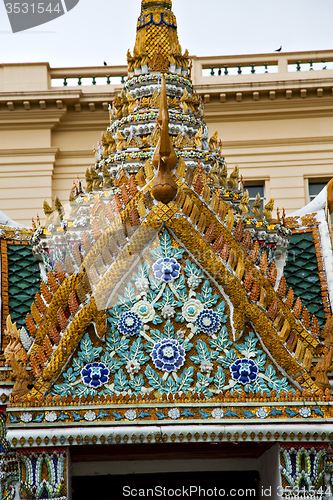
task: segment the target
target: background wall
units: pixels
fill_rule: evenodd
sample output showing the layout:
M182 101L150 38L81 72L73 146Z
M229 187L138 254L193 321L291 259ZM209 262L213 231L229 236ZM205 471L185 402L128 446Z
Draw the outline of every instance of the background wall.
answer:
M230 173L237 163L246 186L253 186L254 195L260 186L266 200L273 196L275 200L275 207L284 208L288 214L309 203L309 184L313 184L312 193L318 191L321 183L325 183L331 178L333 159L333 51L311 52L199 58L193 57L192 77L196 90L206 100L205 113L211 136L217 129L223 144L222 148ZM126 66L80 68L50 68L47 63L0 65L0 209L13 219L30 226L32 218L39 214L44 221L42 206L45 198L51 204L57 195L66 205L73 180L79 175L83 179L87 167L94 163L93 146L97 144L102 131L109 125L108 105L121 89L127 70Z

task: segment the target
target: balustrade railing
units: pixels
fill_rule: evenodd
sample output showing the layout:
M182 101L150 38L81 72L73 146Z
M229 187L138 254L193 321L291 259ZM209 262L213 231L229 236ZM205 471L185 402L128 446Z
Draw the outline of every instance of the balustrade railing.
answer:
M96 77L94 76L90 78L86 78L79 76L76 78L71 78L65 77L58 79L51 79L51 87L57 87L61 86L65 87L84 86L107 85L117 85L125 83L125 75L118 77L112 77L108 76L104 77Z
M265 74L286 73L291 77L294 72L316 72L328 70L333 70L333 51L314 51L312 52L284 53L234 56L214 57L204 57L194 58L193 68L197 78L204 77L220 77L222 78L233 76Z
M206 77L209 76L230 76L246 74L246 75L257 74L278 73L278 64L254 64L246 65L239 64L235 65L231 64L232 65L225 64L218 67L212 66L208 68L202 68L202 76Z
M124 83L127 76L127 66L106 66L108 67L72 68L54 68L50 70L51 84L52 87L71 87L120 85Z

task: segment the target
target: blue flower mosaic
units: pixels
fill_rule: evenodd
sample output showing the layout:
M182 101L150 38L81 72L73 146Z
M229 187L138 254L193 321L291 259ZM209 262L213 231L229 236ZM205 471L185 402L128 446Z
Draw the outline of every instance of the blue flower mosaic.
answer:
M123 313L118 322L118 329L123 335L132 336L139 332L142 329L143 325L142 321L140 317L137 313L130 311Z
M205 309L198 314L196 321L196 325L199 330L209 335L215 334L221 327L221 323L219 314L209 309Z
M154 274L156 279L166 282L169 282L176 279L180 276L180 266L174 258L170 258L166 257L167 258L162 258L158 259L156 263L153 264L153 268Z
M124 285L123 292L107 312L108 330L103 347L91 340L88 332L81 338L79 349L70 366L63 374L63 379L52 388L52 393L62 396L83 397L130 395L138 397L157 390L161 395L182 394L192 391L207 399L229 390L231 394L243 391L270 395L272 389L278 394L282 391L294 390L268 361L265 353L261 350L258 336L252 330L240 340L233 340L228 325L228 311L221 292L207 277L205 273L175 241L167 230L163 230L159 236L159 242L154 242L143 263L138 265L132 275ZM202 418L212 418L206 410L200 414ZM168 418L163 412L159 412L158 419ZM222 412L215 411L212 417L217 418ZM190 364L185 368L185 353ZM125 417L119 413L120 420Z
M244 358L242 359L237 359L230 367L230 371L233 379L245 385L251 382L255 381L258 375L258 367L253 360Z
M94 362L95 363L90 363L85 366L81 371L81 376L83 381L86 385L95 389L99 387L108 382L109 370L104 363Z
M163 339L162 341L155 344L152 351L151 356L154 363L155 367L159 369L167 372L171 372L175 371L180 368L184 364L185 360L185 351L177 340L171 339Z

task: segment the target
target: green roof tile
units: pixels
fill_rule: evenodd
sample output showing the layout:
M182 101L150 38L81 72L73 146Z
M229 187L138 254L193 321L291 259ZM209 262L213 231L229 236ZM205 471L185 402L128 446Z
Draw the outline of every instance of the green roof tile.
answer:
M320 326L323 326L325 319L321 295L321 291L318 266L312 233L300 233L292 235L288 250L288 259L284 269L284 273L288 286L292 286L295 297L299 296L302 302L302 304L306 306L310 313L315 315L319 322Z
M7 249L8 255L8 272L9 308L13 323L16 321L19 328L25 324L25 316L30 310L31 305L35 295L39 289L41 280L40 275L39 264L33 256L30 246L16 245L8 245Z

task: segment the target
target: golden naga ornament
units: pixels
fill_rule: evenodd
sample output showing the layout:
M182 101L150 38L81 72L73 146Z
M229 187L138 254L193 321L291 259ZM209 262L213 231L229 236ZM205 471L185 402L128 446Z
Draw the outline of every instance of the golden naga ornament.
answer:
M220 185L220 181L219 177L220 169L218 162L216 161L215 165L212 168L208 174L208 178L211 184L218 186Z
M117 142L117 151L120 151L124 149L125 147L125 142L126 142L124 137L118 129L117 132L116 136Z
M214 166L210 171L207 176L210 182L210 184L212 184L219 187L227 187L228 184L227 179L228 171L227 173L227 168L226 164L224 164L221 169L221 167L218 162L217 160Z
M267 204L265 206L263 210L263 214L268 221L272 220L272 212L274 208L274 198L271 198Z
M21 340L20 331L16 328L16 323L12 323L10 314L7 318L6 325L5 335L9 337L10 341L4 352L6 363L11 366L13 376L15 383L11 394L13 398L16 396L21 397L28 393L30 389L30 385L32 381L32 375L25 368L22 364L28 361L27 353L22 345Z
M160 136L160 129L157 127L156 126L153 132L152 131L150 142L152 147L156 147L158 143Z
M93 189L93 180L94 180L92 175L90 167L89 166L86 170L85 176L86 184L86 192L90 193Z
M253 203L251 211L255 216L256 218L261 219L262 217L261 210L260 212L261 204L261 198L259 193L258 193L254 202Z
M122 110L123 104L122 106L122 101L119 95L117 95L114 100L114 106L115 110L114 111L114 115L118 120L122 118Z
M116 144L114 139L109 131L108 130L105 134L104 131L101 136L101 143L103 147L103 158L107 158L111 153L116 151Z
M153 181L152 192L155 199L165 204L167 204L175 198L178 188L171 171L178 163L178 159L172 144L169 134L169 117L167 101L166 86L165 77L163 73L160 99L161 103L159 117L158 121L161 129L160 137L152 159L152 162L155 168L159 169Z
M248 190L245 190L244 194L239 205L239 209L241 210L242 214L243 215L247 215L249 212L249 194Z
M102 132L101 137L101 142L103 149L103 158L107 158L108 156L108 149L109 145L107 141L106 140L105 134L106 133Z
M202 142L201 142L203 135L203 129L201 125L198 131L195 135L194 140L195 146L199 149L203 148L202 147Z
M128 73L133 73L134 71L135 58L133 56L132 58L131 52L132 51L128 50L127 55L128 69Z
M54 211L45 198L43 205L43 208L45 216L46 216L45 225L47 226L53 222L54 216Z
M188 112L188 106L187 102L189 98L188 95L187 89L185 88L182 96L179 101L179 104L182 110L186 113Z
M229 186L234 189L238 189L239 177L239 167L240 166L236 165L234 170L230 175L229 181Z
M160 96L157 89L156 88L151 98L150 99L149 103L149 107L154 108L159 108L160 106Z
M211 138L210 138L209 142L209 146L210 150L215 151L217 149L218 139L218 132L217 130Z
M133 113L137 105L136 100L130 93L131 92L127 92L128 109L128 113L131 114Z

